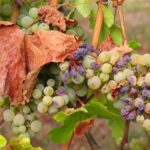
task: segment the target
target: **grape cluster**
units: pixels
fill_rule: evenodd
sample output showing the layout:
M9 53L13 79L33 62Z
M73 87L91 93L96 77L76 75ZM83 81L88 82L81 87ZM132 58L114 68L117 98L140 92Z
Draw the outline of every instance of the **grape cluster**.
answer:
M11 123L12 128L12 132L17 135L29 137L33 137L36 133L40 131L42 127L42 124L38 119L34 113L32 113L32 108L31 110L29 106L20 106L16 107L14 106L10 106L9 109L7 105L6 108L4 112L3 113L3 118L6 123ZM1 106L3 105L0 106L2 107L5 105ZM2 97L1 100L3 99Z

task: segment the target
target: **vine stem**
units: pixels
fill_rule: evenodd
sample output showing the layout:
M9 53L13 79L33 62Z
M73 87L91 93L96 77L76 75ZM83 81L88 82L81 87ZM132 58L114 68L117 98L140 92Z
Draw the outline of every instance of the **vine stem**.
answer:
M11 22L15 23L16 24L19 13L20 9L18 5L14 2L13 4L13 8L11 18Z
M64 144L62 150L69 150L74 136L74 133L68 143Z
M98 9L96 21L93 35L92 43L94 48L97 49L99 38L101 31L103 19L102 5L102 1L99 1L98 4Z
M125 124L124 134L121 142L120 149L121 150L129 150L128 145L128 137L129 133L130 121L126 121Z
M118 10L120 23L122 31L122 35L124 40L124 44L127 44L127 36L126 31L124 18L123 11L123 7L121 4L119 7L118 5Z

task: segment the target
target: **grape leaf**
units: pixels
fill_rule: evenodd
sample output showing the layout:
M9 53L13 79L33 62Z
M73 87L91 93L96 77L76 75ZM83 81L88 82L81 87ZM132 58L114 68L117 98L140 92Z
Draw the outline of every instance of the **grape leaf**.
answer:
M122 45L123 41L121 30L117 25L113 25L111 29L111 34L113 42L117 45Z
M103 9L104 21L107 26L108 27L110 28L110 26L111 28L114 23L114 16L111 10L109 10L111 9L106 6L104 5L103 4L102 11Z
M82 16L86 18L87 17L91 14L91 8L89 3L91 2L88 0L75 0L73 1L78 11Z
M0 148L3 148L7 143L6 138L5 140L5 136L4 138L1 134L0 137Z
M99 40L101 44L104 40L108 39L107 38L110 34L110 27L109 29L105 23L103 23L102 26L100 35L100 39Z
M134 50L138 49L142 46L141 45L139 42L135 41L128 41L128 43L129 47L130 47Z
M41 6L39 9L39 10L38 14L40 18L44 20L44 22L50 25L57 26L63 31L67 30L66 29L66 23L64 14L60 13L56 8L49 5L44 5L46 6Z
M76 126L79 122L88 118L89 117L88 114L84 113L86 112L80 111L78 111L73 113L69 115L67 115L69 116L65 118L63 125L53 128L49 133L49 136L52 141L56 143L63 143L68 141L71 137Z
M110 120L109 123L112 133L112 136L115 140L117 144L119 144L123 135L124 131L124 127L125 125L123 120L121 119L112 119L114 120Z
M53 116L53 119L58 122L64 122L65 118L66 120L67 114L63 112L61 112L57 113L57 114Z
M88 119L95 118L97 117L100 118L113 119L111 120L117 119L121 119L120 115L119 115L108 110L107 107L102 104L99 101L91 100L89 103L84 106L84 108L88 111L82 111L82 109L74 112L67 116L63 117L63 118L62 120L57 118L59 122L64 123L63 124L54 128L49 132L49 136L52 141L58 143L63 143L68 141L71 137L76 127L79 123ZM63 122L61 121L63 120Z

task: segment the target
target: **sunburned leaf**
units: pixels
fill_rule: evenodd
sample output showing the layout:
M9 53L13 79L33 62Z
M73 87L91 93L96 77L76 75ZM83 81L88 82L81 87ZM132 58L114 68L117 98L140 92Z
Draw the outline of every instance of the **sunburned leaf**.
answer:
M99 50L102 51L108 51L115 47L116 47L114 43L113 44L112 39L109 35L98 47Z
M25 64L24 44L24 35L22 31L15 25L9 22L3 22L5 21L1 22L0 23L0 54L1 52L0 59L0 96L3 96L8 95L11 97L12 101L12 103L22 103L23 97L22 98L23 84L23 80L24 80L26 75Z
M41 6L39 9L39 14L38 12L39 17L43 19L45 23L49 24L50 25L57 26L63 31L67 30L66 29L66 27L65 16L61 13L55 8L50 6L51 5L47 5L45 6Z

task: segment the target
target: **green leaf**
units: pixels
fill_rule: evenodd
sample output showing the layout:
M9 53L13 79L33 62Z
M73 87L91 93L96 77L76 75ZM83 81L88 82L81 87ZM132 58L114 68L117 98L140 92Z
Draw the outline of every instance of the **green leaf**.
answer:
M123 41L121 30L118 26L114 24L111 29L111 34L113 42L117 45L122 45Z
M73 19L74 18L75 10L76 9L73 9L68 13L67 18L69 19Z
M94 29L96 20L97 12L98 8L97 4L93 4L91 5L91 9L90 22L90 26L93 30Z
M134 50L138 49L142 46L141 45L139 42L135 41L129 41L128 43L129 47L130 47Z
M100 40L99 38L100 43L104 41L110 34L110 27L109 29L105 23L104 24L103 22L101 31L100 36Z
M91 14L91 10L90 1L88 0L74 0L74 3L78 11L82 16L86 18L87 17Z
M36 148L32 147L32 145L30 143L30 139L23 136L21 136L17 138L13 138L10 140L10 144L9 144L13 150L43 150L40 148Z
M109 27L110 28L114 23L114 16L111 10L111 9L104 5L103 4L102 11L103 9L104 21L108 28Z
M88 118L89 117L88 114L82 111L78 111L74 113L70 114L72 115L67 115L69 116L65 118L64 123L63 125L53 128L49 133L49 136L52 141L56 143L63 143L68 141L71 137L74 130L74 129L79 122Z
M121 119L120 115L114 113L108 110L106 106L102 104L98 101L91 100L86 106L85 104L85 108L89 111L87 112L91 115L89 116L102 118L109 119Z
M112 131L112 136L118 145L119 145L124 132L125 123L124 122L122 119L113 119L115 120L110 120L109 123L110 126Z
M53 119L58 122L64 122L65 118L66 119L67 116L68 115L63 112L60 112L58 113L57 114L53 116Z
M2 148L6 146L7 142L7 140L5 139L6 138L1 135L0 136L0 148Z

